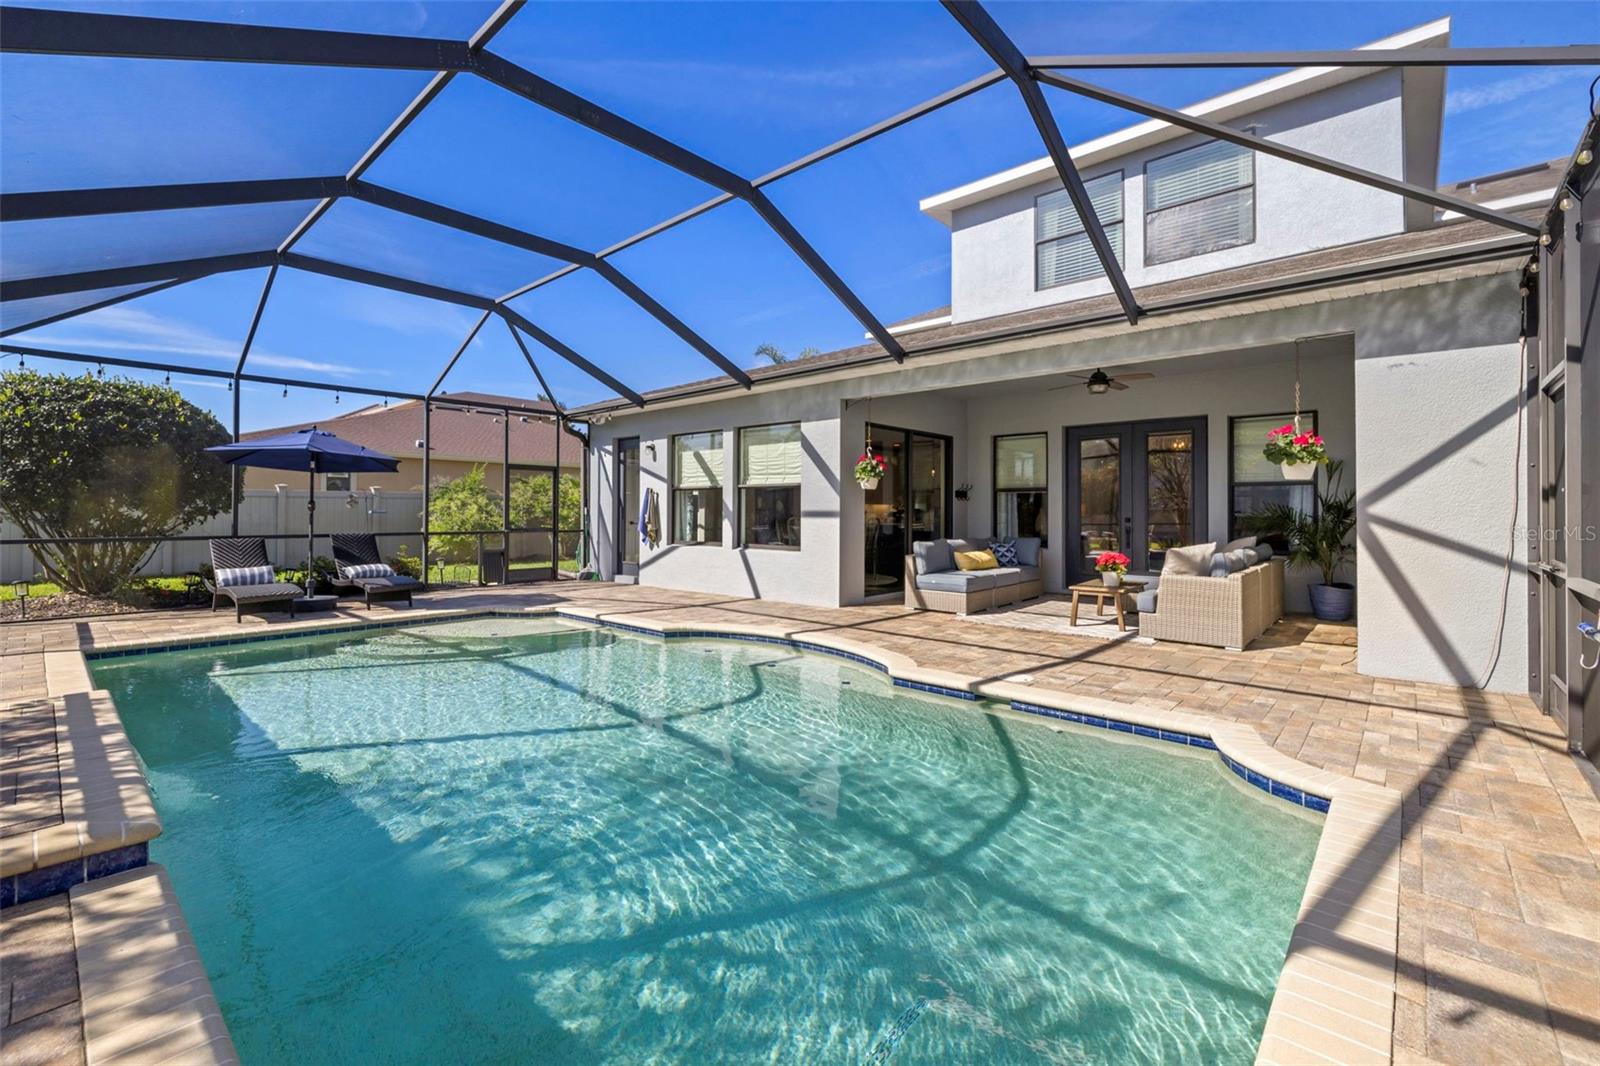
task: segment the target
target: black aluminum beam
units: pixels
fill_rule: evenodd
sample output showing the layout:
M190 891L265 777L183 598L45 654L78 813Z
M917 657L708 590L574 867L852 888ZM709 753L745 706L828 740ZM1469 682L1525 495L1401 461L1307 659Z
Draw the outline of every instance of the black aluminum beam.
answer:
M341 177L313 177L247 181L232 181L0 194L0 222L59 218L320 199L341 194L345 183Z
M1141 311L1090 199L1053 115L1024 57L999 26L977 0L940 0L946 9L1014 83L1022 97L1088 236L1105 273L1130 324L1137 324Z
M590 362L559 340L530 321L514 309L504 305L497 305L497 311L508 323L519 328L544 346L604 384L638 408L646 405L642 396Z
M904 349L795 228L753 183L709 160L491 52L483 51L476 56L474 72L511 92L692 177L750 205L898 362L904 360Z
M455 366L494 311L486 308L427 391L426 396L431 400L442 384L449 373Z
M1167 122L1171 124L1337 176L1484 221L1530 236L1539 234L1538 226L1507 214L1464 199L1340 162L1148 101L1048 71L1041 71L1036 74L1039 81L1096 100Z
M591 253L561 242L365 182L357 181L350 186L356 197L379 206L464 232L595 270L610 284L719 368L748 389L753 383L747 373L613 266Z
M459 41L335 31L19 7L0 7L0 51L23 53L370 68L429 70L465 70L471 63L470 45Z
M275 260L273 251L259 251L193 259L99 269L68 274L17 279L0 283L0 302L122 286L147 282L188 280L212 274L268 266Z
M565 410L546 381L516 327L509 319L502 318L503 323L520 350L539 383L546 398L558 414L564 416Z
M453 304L484 310L490 309L495 302L490 298L424 282L297 253L290 252L279 257L283 266Z
M35 320L28 323L0 330L0 338L39 328L83 314L157 292L196 279L190 278L175 278L140 289L114 296L83 306Z
M1600 65L1600 45L1571 45L1539 47L1495 47L1473 48L1431 47L1380 49L1179 53L1056 55L1030 57L1027 64L1036 69L1265 68L1304 67L1440 67L1463 66Z

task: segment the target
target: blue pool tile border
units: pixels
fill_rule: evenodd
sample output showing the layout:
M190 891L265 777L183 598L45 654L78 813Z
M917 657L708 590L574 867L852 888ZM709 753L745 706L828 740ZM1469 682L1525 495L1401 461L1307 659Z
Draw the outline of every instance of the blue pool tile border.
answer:
M0 910L67 891L80 884L148 865L148 843L141 842L0 878Z
M756 634L727 633L709 629L679 629L664 631L619 621L560 611L533 613L486 609L443 616L411 615L374 622L348 623L334 626L206 640L187 641L125 649L88 650L82 653L86 661L316 636L464 621L488 617L527 618L559 618L665 640L706 639L775 645L837 657L888 674L890 670L876 659L805 640ZM1273 797L1324 814L1331 809L1331 800L1277 781L1248 768L1219 751L1213 740L1202 735L1155 728L1104 716L1064 710L1013 699L1009 704L1011 710L1216 752L1230 770L1247 783ZM984 698L971 691L930 684L891 676L893 686L968 702L977 702ZM6 905L7 895L15 886L0 885L0 906Z
M1093 727L1128 733L1187 746L1216 751L1228 769L1252 786L1276 798L1325 814L1331 809L1331 800L1272 779L1243 765L1220 751L1210 738L1196 734L1154 728L1096 715L1053 708L1014 699L1009 706L1014 710Z

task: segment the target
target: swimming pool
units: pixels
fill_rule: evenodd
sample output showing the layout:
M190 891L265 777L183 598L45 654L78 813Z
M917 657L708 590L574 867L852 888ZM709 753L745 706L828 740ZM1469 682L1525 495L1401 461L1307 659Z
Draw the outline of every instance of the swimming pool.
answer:
M760 644L660 640L552 621L489 618L351 635L312 637L92 662L97 685L110 690L147 768L166 830L151 849L173 878L238 1048L246 1063L396 1061L1147 1062L1252 1060L1318 838L1322 818L1245 786L1211 752L1020 717L894 688L880 674L845 661Z

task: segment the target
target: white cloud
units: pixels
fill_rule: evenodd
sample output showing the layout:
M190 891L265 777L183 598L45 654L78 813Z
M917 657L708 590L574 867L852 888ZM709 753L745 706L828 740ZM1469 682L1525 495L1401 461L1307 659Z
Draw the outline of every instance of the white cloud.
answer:
M31 338L74 350L142 352L192 357L233 364L239 357L239 342L222 338L201 327L136 308L119 305L107 308L62 326L59 333L55 327L45 327ZM309 371L343 376L384 371L363 370L349 365L288 356L257 349L252 351L248 366Z
M1572 77L1571 71L1546 69L1530 72L1493 81L1483 85L1451 91L1446 95L1446 114L1457 114L1505 104L1556 85Z

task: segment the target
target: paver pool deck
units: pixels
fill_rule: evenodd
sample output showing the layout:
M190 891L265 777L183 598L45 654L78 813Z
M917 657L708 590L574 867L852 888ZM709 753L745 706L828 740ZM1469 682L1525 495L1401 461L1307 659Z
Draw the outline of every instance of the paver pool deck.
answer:
M1223 746L1251 747L1251 758L1349 798L1338 829L1336 799L1261 1051L1263 1061L1600 1063L1600 806L1591 769L1568 755L1560 729L1525 697L1366 677L1355 672L1355 629L1289 617L1243 652L1089 638L976 624L890 605L827 609L620 585L563 583L429 593L411 609L345 609L305 619L185 611L0 626L0 847L61 836L61 825L93 823L75 784L81 776L119 781L114 745L99 769L74 768L83 744L59 724L71 695L77 723L98 721L80 653L123 646L301 631L443 611L553 610L655 628L727 628L867 651L909 678L1056 705L1122 706L1131 720L1203 723ZM87 882L72 891L0 910L0 1063L139 1061L140 1040L161 1038L117 1022L131 1014L182 1027L184 1056L231 1056L166 878L153 865ZM131 966L169 975L166 999L176 1013L137 1009L114 977ZM156 954L129 963L103 946L139 938ZM143 834L137 809L122 828L128 840Z

